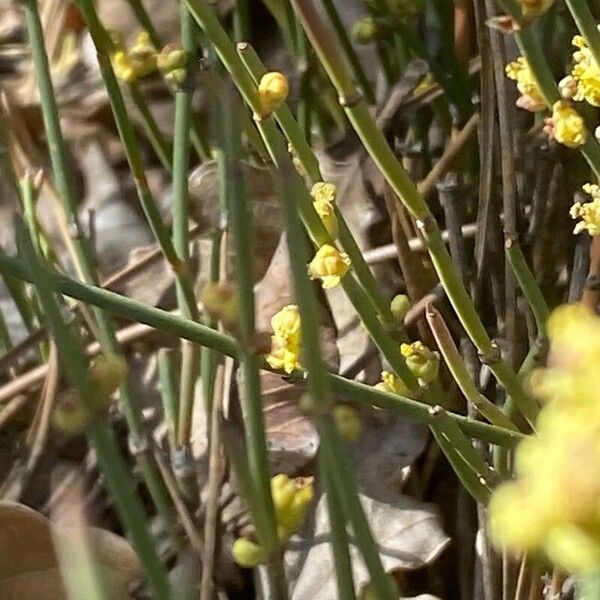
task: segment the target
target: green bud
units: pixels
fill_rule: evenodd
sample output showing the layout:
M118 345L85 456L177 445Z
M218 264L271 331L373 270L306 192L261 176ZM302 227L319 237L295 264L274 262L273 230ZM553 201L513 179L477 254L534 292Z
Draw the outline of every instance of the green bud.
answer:
M57 399L52 416L52 421L54 428L62 433L70 435L75 435L83 433L90 424L92 420L92 416L90 412L84 404L78 392L71 389L60 394Z
M364 17L358 20L353 24L352 31L352 35L355 41L360 44L369 44L381 38L382 34L381 28L377 24L376 20L372 17L368 16L369 17Z
M408 297L404 294L400 294L395 296L392 300L390 304L390 309L394 317L398 323L402 323L404 318L408 312L411 307L411 303Z
M334 408L333 413L334 420L339 433L345 441L351 443L355 442L359 439L362 432L362 423L358 412L352 407L345 405L339 405Z
M232 549L232 555L236 563L243 567L252 568L266 561L267 556L265 550L258 544L246 538L238 538L234 543Z

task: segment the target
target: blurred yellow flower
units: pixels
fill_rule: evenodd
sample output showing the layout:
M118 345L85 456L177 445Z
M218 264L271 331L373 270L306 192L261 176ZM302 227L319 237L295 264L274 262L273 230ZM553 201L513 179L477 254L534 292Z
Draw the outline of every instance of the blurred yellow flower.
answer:
M113 51L111 57L112 62L115 73L118 78L128 83L133 83L138 79L146 76L156 71L157 65L157 52L150 40L149 34L145 31L141 31L137 36L131 48L127 50L120 35L115 32L109 32L113 45Z
M382 381L376 385L376 388L389 393L394 393L401 396L410 397L410 390L403 381L392 373L383 370L381 374Z
M350 266L351 262L347 255L331 245L325 244L319 248L315 256L308 266L308 274L311 279L321 279L323 289L329 289L338 285L341 279L347 272Z
M580 573L600 567L600 422L600 318L584 305L566 305L555 310L548 322L550 345L549 367L535 371L530 382L531 391L545 402L536 424L536 434L520 444L515 455L516 480L503 484L494 492L489 506L490 534L495 543L515 552L542 552L563 570Z

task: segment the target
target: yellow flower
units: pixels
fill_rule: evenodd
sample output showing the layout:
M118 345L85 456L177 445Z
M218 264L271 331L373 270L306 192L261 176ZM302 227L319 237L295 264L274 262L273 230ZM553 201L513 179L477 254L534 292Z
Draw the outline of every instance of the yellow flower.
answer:
M260 117L263 118L269 115L285 101L288 95L289 89L288 81L285 75L279 72L267 72L261 79L258 87L258 91L261 108L261 112Z
M274 335L281 337L287 340L293 337L299 336L300 332L300 315L297 305L286 305L271 318L271 325Z
M338 285L341 279L347 272L350 266L351 262L347 255L331 245L325 244L319 248L315 256L308 266L308 271L310 279L322 279L322 288L329 289Z
M439 367L439 356L437 352L432 351L419 340L411 344L402 343L401 348L401 354L405 357L407 366L413 374L424 384L430 383L437 378Z
M381 374L382 381L375 387L387 392L397 394L401 396L410 397L410 391L403 381L392 373L383 370Z
M571 73L578 89L572 99L579 101L584 100L594 106L600 106L600 69L593 56L584 37L577 34L572 40L572 44L580 50L573 53L574 65Z
M299 529L305 518L310 503L314 497L313 479L301 477L291 479L285 474L277 474L271 480L271 491L275 512L279 539L284 541Z
M552 127L553 137L560 143L570 148L576 148L584 144L587 139L587 132L583 118L579 114L575 109L566 102L562 101L557 101L552 108Z
M517 88L521 95L516 105L531 112L537 112L545 109L545 104L538 84L534 76L526 59L520 56L516 61L510 62L506 67L505 71L507 76L512 80L516 81Z
M570 208L570 214L573 219L581 219L576 225L574 229L575 234L579 233L582 231L587 230L590 235L595 236L600 234L600 186L592 184L585 184L582 189L592 197L592 201L583 203L577 202Z
M534 372L530 384L532 391L545 402L536 424L536 435L528 438L517 447L515 459L516 480L502 485L494 492L489 506L490 532L494 542L516 552L542 552L562 569L579 573L600 568L600 419L600 373L597 366L600 360L600 317L584 305L567 305L555 310L548 321L548 335L550 342L549 366Z
M271 352L266 358L267 362L273 369L282 370L288 373L292 372L300 366L299 358L300 352L300 346L301 328L299 312L296 305L287 305L272 317L271 324L273 331L273 335L271 339Z
M338 223L334 208L334 203L337 193L337 189L334 184L322 182L318 182L311 188L311 194L314 199L313 205L331 237L336 240L338 234Z
M114 32L109 33L113 44L113 51L111 57L116 76L121 80L131 83L154 72L157 64L157 56L156 49L151 42L149 35L146 31L142 31L137 36L132 47L128 51L125 47L121 37L118 33Z

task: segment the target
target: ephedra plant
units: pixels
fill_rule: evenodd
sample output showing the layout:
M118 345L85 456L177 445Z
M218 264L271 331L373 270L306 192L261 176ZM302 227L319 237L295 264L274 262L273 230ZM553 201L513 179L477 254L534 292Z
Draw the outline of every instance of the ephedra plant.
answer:
M335 597L393 599L410 593L409 576L390 564L375 530L350 450L364 434L361 415L368 409L427 425L426 458L409 467L425 499L433 465L442 462L467 512L453 514L452 530L466 549L445 550L459 562L459 572L427 578L427 592L445 597L556 598L570 588L580 598L600 598L600 424L598 367L600 264L600 148L597 131L600 97L600 8L585 0L454 0L356 0L350 16L345 3L331 0L234 1L172 0L175 29L169 33L148 2L127 2L139 25L134 37L103 18L102 2L75 0L52 23L53 0L20 0L18 12L27 34L27 63L30 57L49 165L41 175L11 116L17 96L4 93L2 109L2 178L20 207L9 225L16 250L0 252L0 273L28 336L17 342L6 315L0 314L1 369L0 437L5 435L15 399L35 392L31 371L54 362L59 370L44 441L85 437L93 450L121 532L129 538L145 576L131 597L229 597L232 586L222 562L247 575L243 597L300 598L288 553L315 516L319 496L324 493ZM57 57L47 49L63 34L73 44L94 48L96 69L136 203L154 239L154 249L130 268L109 270L111 286L162 261L174 287L173 306L155 305L112 290L99 273L94 230L83 223L73 164L78 160L60 117L68 107L56 81ZM291 392L287 401L318 433L316 457L299 467L274 463L265 396L267 371ZM254 215L261 195L275 198L284 268L275 281L266 274L259 285L284 298L268 315L258 297L256 259L263 224ZM163 335L142 353L145 364L157 359L162 403L155 407L160 425L148 423L122 330L123 321ZM327 324L340 317L342 296L368 346L355 368L337 373L328 358ZM189 174L196 165L217 165L218 193L211 195L210 251L200 255L203 278L198 277L195 238L200 226ZM218 502L225 479L249 518L226 545ZM92 561L87 587L67 586L69 597L114 597ZM205 414L209 475L199 471L194 425L197 413ZM50 236L37 207L48 192L63 236ZM153 109L150 81L161 90L171 110L167 126ZM191 553L199 564L184 586L178 564ZM171 201L166 211L151 173L168 182ZM345 180L335 176L336 155L354 159ZM373 242L368 221L374 206L379 207L379 242ZM257 195L252 168L268 174L270 185ZM271 68L268 43L276 44L286 68ZM149 515L160 517L163 539L149 525ZM234 434L229 414L241 416ZM314 589L324 588L316 568ZM200 90L207 106L197 110Z

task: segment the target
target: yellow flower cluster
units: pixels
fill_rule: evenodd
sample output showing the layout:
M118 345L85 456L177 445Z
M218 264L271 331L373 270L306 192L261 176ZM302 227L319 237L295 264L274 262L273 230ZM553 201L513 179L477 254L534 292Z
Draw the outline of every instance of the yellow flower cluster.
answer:
M551 134L558 142L570 148L576 148L582 146L587 140L587 130L583 119L579 113L567 102L563 101L558 101L552 106L551 129Z
M401 352L405 359L408 367L415 377L417 377L423 386L432 382L437 378L440 360L437 352L431 350L420 341L416 341L411 344L402 343L401 348Z
M284 542L299 529L305 519L308 507L314 496L313 482L312 478L304 478L300 477L293 479L284 474L277 474L271 480L271 491L275 512L279 540ZM242 566L250 568L265 562L268 558L267 554L260 544L246 538L240 538L235 541L232 550L232 554L235 561Z
M114 70L117 77L126 82L131 83L156 71L157 65L157 51L150 39L149 34L145 31L141 31L137 36L132 47L127 49L122 38L118 32L111 31L110 34L113 45L113 49L111 54L111 58Z
M336 286L340 283L341 279L347 272L351 264L349 257L344 252L340 252L337 248L329 244L325 244L320 247L315 256L308 266L308 274L311 279L321 279L323 289L330 289Z
M542 552L563 570L580 573L600 567L600 439L600 318L583 305L568 305L555 310L548 323L550 345L549 368L537 370L531 378L531 390L545 403L537 422L537 433L520 444L516 452L515 465L518 478L502 485L494 492L489 506L490 532L494 542L514 552Z
M600 234L600 186L593 184L585 184L582 189L591 196L592 201L583 203L577 202L570 208L570 214L573 219L581 219L576 225L574 229L575 234L579 233L582 231L587 230L592 237Z
M314 198L313 205L328 232L334 241L338 236L338 223L334 208L334 204L337 194L337 188L334 184L323 182L319 182L314 184L311 190L311 196Z
M300 366L299 359L300 351L301 329L300 317L297 305L287 305L274 315L271 320L271 325L273 332L271 339L271 352L266 358L267 362L273 369L282 370L288 373L291 373Z
M578 101L583 100L594 106L600 106L600 69L592 54L584 37L577 34L572 41L573 45L579 49L573 53L574 66L571 74L577 86L573 99Z
M516 105L531 112L537 112L545 109L545 104L539 86L527 61L524 57L519 57L518 59L509 63L506 67L505 71L507 76L512 80L516 81L517 88L521 95Z

